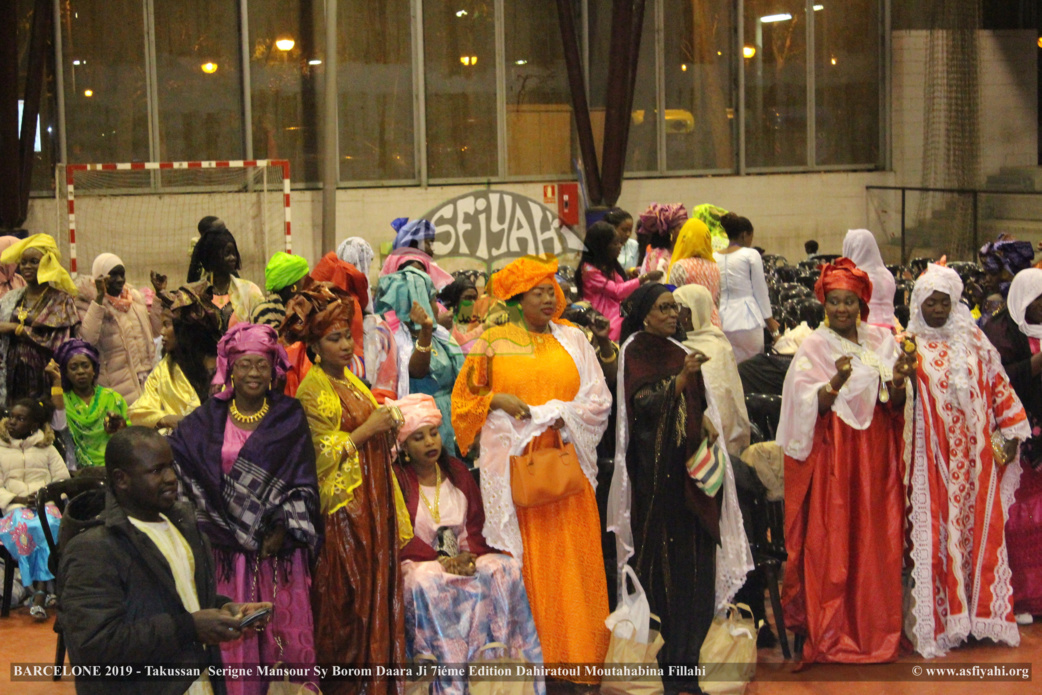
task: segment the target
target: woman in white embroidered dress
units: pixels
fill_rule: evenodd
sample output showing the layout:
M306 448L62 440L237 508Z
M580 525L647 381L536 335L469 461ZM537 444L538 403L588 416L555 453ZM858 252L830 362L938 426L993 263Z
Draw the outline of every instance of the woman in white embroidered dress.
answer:
M1020 476L1016 445L1031 433L1024 408L1013 390L997 352L960 301L964 285L955 271L932 263L914 285L908 331L916 337L918 356L913 446L910 467L911 532L913 572L911 637L918 652L927 657L941 656L971 637L1019 645L1019 635L1013 612L1012 592L1004 529Z
M763 351L764 345L763 327L767 326L772 334L777 334L780 324L773 318L762 260L759 253L752 248L753 228L749 220L732 213L728 213L721 218L721 223L728 235L730 244L725 250L712 254L718 265L720 277L719 314L722 328L733 348L736 361L739 363Z

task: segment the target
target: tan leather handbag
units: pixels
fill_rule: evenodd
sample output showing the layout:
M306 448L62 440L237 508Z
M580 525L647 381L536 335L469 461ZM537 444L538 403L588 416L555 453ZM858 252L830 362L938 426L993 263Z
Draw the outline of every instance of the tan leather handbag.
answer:
M563 443L559 430L555 431L556 439L555 446L547 448L533 449L535 438L528 445L521 456L511 456L511 483L512 495L515 506L525 508L539 507L578 493L582 491L585 480L573 443Z

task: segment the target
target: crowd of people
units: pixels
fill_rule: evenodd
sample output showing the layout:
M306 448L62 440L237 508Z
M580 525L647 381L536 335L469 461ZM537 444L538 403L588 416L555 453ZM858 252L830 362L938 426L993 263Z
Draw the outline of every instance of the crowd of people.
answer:
M915 259L910 267L886 266L870 230L850 230L840 255L819 255L816 241L797 265L755 247L751 220L711 205L654 204L637 217L615 208L589 226L575 269L550 256L522 256L491 273L442 270L431 255L435 229L428 220L394 220L394 244L372 285L373 248L359 236L347 239L311 268L304 258L281 252L269 259L262 284L238 276L241 260L233 234L218 217L203 218L183 283L152 272L150 288L131 288L123 260L108 252L95 259L91 274L73 282L48 234L0 241L0 400L0 538L30 593L32 617L44 621L53 605L73 663L393 665L420 658L465 665L490 648L531 663L603 664L611 635L605 623L631 567L661 623L660 664L694 666L715 615L739 595L763 618L763 581L753 561L748 505L769 486L785 501L784 621L804 662L879 663L897 659L905 636L923 657L941 656L972 638L1018 645L1019 627L1042 613L1042 280L1030 243L1003 238L980 249L980 264ZM107 479L104 509L64 540L56 580L42 524L57 538L63 515L35 496L49 484L95 472ZM265 693L264 680L201 677L169 681L164 692ZM402 693L403 677L372 674L321 682L322 692ZM667 693L700 693L697 675L665 675ZM466 693L467 678L445 675L434 682L436 693ZM746 404L762 396L780 406L766 418ZM85 685L82 692L136 692L129 684ZM598 679L583 674L568 688L589 689ZM774 632L765 626L758 643L771 646ZM773 471L751 463L765 452Z

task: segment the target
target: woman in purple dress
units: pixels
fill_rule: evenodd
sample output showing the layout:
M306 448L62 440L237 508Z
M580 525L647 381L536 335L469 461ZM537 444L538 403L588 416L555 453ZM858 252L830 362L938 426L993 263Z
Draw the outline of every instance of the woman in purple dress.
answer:
M315 664L310 570L321 541L315 455L304 410L298 400L282 395L278 383L289 364L274 328L253 324L236 324L220 339L215 384L224 388L183 420L170 438L184 495L197 506L199 527L210 539L217 564L217 592L239 602L270 601L276 608L269 626L263 632L221 646L225 665L286 663L304 667ZM263 693L268 687L262 680L228 680L229 695Z

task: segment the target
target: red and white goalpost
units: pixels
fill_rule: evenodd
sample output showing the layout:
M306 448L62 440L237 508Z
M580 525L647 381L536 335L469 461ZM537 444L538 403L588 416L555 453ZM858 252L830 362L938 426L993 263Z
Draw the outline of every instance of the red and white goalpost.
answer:
M59 229L67 229L69 234L58 242L74 276L80 268L89 274L94 257L104 252L116 253L125 263L129 281L138 287L148 286L151 269L166 275L174 288L185 281L190 254L198 235L198 220L211 214L222 219L235 237L242 260L241 276L263 285L265 263L276 250L292 251L289 162L285 160L236 160L228 161L156 162L68 164L58 168L58 196Z

